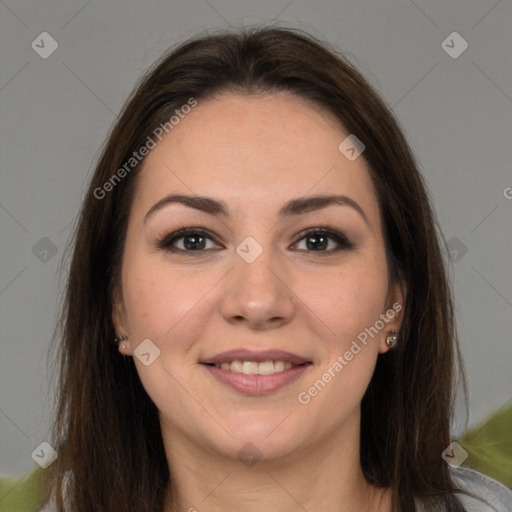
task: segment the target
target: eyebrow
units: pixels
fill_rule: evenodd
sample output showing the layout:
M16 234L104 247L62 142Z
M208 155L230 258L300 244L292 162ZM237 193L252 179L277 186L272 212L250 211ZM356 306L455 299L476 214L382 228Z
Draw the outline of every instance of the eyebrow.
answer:
M347 196L341 195L320 195L318 196L310 196L293 199L284 204L278 212L279 217L281 218L304 214L334 205L345 206L351 207L361 215L367 224L370 224L364 211L357 202ZM144 222L157 211L171 204L181 204L194 209L213 215L229 216L229 209L227 205L224 201L204 196L177 194L170 194L157 202L149 209L144 218Z

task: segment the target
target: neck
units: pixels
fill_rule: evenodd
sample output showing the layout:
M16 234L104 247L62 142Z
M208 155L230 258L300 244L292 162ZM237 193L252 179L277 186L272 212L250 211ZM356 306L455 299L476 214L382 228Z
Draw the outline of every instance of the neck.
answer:
M249 465L235 458L223 456L198 445L162 423L165 445L172 485L168 489L165 512L198 512L205 510L212 512L260 512L263 506L275 512L295 512L300 509L315 512L329 510L338 512L361 511L390 511L390 490L376 488L367 482L362 472L359 459L359 424L355 436L341 436L335 433L328 439L322 438L321 444L308 446L277 460L261 460Z

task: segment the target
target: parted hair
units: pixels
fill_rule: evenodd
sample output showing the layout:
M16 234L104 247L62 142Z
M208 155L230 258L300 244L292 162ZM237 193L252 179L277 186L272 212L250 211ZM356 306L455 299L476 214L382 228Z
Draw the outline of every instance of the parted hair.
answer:
M48 470L45 500L53 496L59 512L153 512L163 510L165 490L174 482L166 460L157 409L140 382L133 360L120 355L113 343L112 300L119 283L129 210L135 193L140 162L99 199L97 192L174 112L194 97L199 103L226 91L243 95L289 92L334 115L348 133L355 134L365 145L364 154L380 207L390 281L401 280L407 289L398 346L380 357L361 405L360 463L368 483L392 488L394 511L411 512L414 497L441 504L449 511L462 511L448 467L440 455L450 443L450 423L458 374L465 385L455 326L452 297L444 255L445 245L419 166L390 108L346 56L326 43L298 29L266 26L199 34L169 50L141 78L125 104L102 149L86 193L69 248L69 269L60 318L55 331L53 364L57 366L56 401L52 440L59 457Z

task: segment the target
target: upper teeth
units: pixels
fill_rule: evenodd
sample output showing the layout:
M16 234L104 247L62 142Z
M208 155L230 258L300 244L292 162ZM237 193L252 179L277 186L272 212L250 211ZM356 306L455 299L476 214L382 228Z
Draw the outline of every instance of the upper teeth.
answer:
M225 370L229 370L237 373L241 373L249 375L259 374L262 375L267 375L283 371L292 368L293 365L289 362L279 361L267 361L261 362L236 360L231 362L224 362L220 364L215 364L216 367Z

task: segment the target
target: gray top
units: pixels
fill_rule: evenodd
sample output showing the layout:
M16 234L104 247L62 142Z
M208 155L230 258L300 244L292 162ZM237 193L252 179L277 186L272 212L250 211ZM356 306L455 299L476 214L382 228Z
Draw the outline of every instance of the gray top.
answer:
M458 487L475 495L476 499L462 494L457 495L467 512L512 512L512 491L500 483L483 474L465 467L452 468L453 480ZM433 511L431 507L428 509L416 499L415 502L417 512L443 512L440 508ZM51 503L38 511L40 512L56 512L55 506Z
M465 467L461 466L452 469L452 475L454 482L458 487L475 495L475 499L461 493L456 494L459 500L465 508L467 512L512 512L512 490L493 479L481 473ZM416 499L416 506L417 512L432 512L423 505ZM443 512L443 510L435 510L435 512Z

